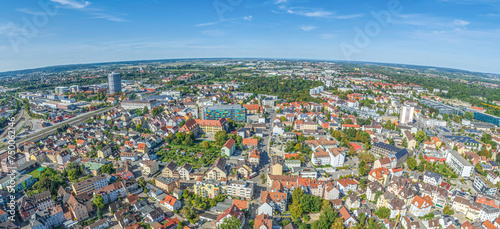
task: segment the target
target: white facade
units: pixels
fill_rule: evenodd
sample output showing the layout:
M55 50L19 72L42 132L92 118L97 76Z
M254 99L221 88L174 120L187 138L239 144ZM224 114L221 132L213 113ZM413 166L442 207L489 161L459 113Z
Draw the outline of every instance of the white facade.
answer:
M461 177L471 177L472 174L474 170L474 166L455 151L453 150L448 150L446 154L447 159L446 162L454 171L456 173Z
M408 106L402 106L401 110L400 119L400 123L403 124L412 123L413 121L414 107Z
M345 157L344 153L339 153L336 155L330 150L325 151L329 154L325 156L325 152L313 152L311 160L311 162L315 165L321 166L326 165L330 165L333 167L342 167L345 161Z

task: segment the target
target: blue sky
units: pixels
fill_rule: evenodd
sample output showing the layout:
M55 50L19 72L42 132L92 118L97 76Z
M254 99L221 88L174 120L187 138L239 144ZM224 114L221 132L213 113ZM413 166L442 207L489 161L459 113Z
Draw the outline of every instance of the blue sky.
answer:
M109 0L103 1L87 0L2 0L0 4L0 72L4 71L65 64L91 63L115 61L177 58L230 57L298 58L334 60L352 60L450 67L481 72L500 73L500 2L495 0L325 0L321 1L295 0L271 0L267 1L247 0Z

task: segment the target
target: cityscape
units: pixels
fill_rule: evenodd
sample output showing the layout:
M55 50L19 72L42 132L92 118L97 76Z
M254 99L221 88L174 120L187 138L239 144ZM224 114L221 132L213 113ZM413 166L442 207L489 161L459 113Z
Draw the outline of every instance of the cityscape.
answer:
M306 0L183 2L144 1L140 6L128 0L118 3L71 0L42 0L36 3L8 1L0 4L13 11L0 9L0 205L0 229L346 229L500 229L500 78L498 42L490 40L498 31L497 1L455 1L362 3L356 11L351 3ZM344 27L363 32L369 44L361 44L360 34L346 39ZM321 30L333 24L340 30L327 33ZM422 32L423 28L433 30L431 38ZM430 6L437 6L434 12L424 11ZM29 23L20 27L18 18Z

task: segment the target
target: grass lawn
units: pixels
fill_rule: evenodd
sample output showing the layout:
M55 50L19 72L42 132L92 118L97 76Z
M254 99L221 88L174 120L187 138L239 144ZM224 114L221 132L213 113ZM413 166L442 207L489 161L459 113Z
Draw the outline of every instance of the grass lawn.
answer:
M442 164L440 164L436 166L436 170L445 176L449 177L453 177L451 176L455 175L453 171L448 168L444 165Z
M45 168L46 167L40 167L38 168L28 174L33 176L33 178L38 179L39 179L39 177L41 173Z

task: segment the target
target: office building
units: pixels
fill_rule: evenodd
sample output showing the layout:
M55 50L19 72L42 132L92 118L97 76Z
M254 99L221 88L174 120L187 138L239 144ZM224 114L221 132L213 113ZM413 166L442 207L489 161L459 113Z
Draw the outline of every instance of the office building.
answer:
M474 116L474 119L478 119L477 120L489 123L491 123L497 126L500 126L500 117L495 116L488 114L476 111L476 110L469 109L468 111L469 111L473 112Z
M67 87L56 87L55 89L55 93L59 95L62 95L68 92L70 92L70 89Z
M119 73L113 72L109 74L108 75L108 82L109 94L113 94L121 92L121 74Z
M221 118L229 118L237 122L246 122L247 109L240 105L215 105L211 106L208 106L204 108L202 113L203 117L203 119L214 120L218 120Z
M404 124L413 123L413 121L414 107L408 106L402 106L401 110L400 119L400 124Z

